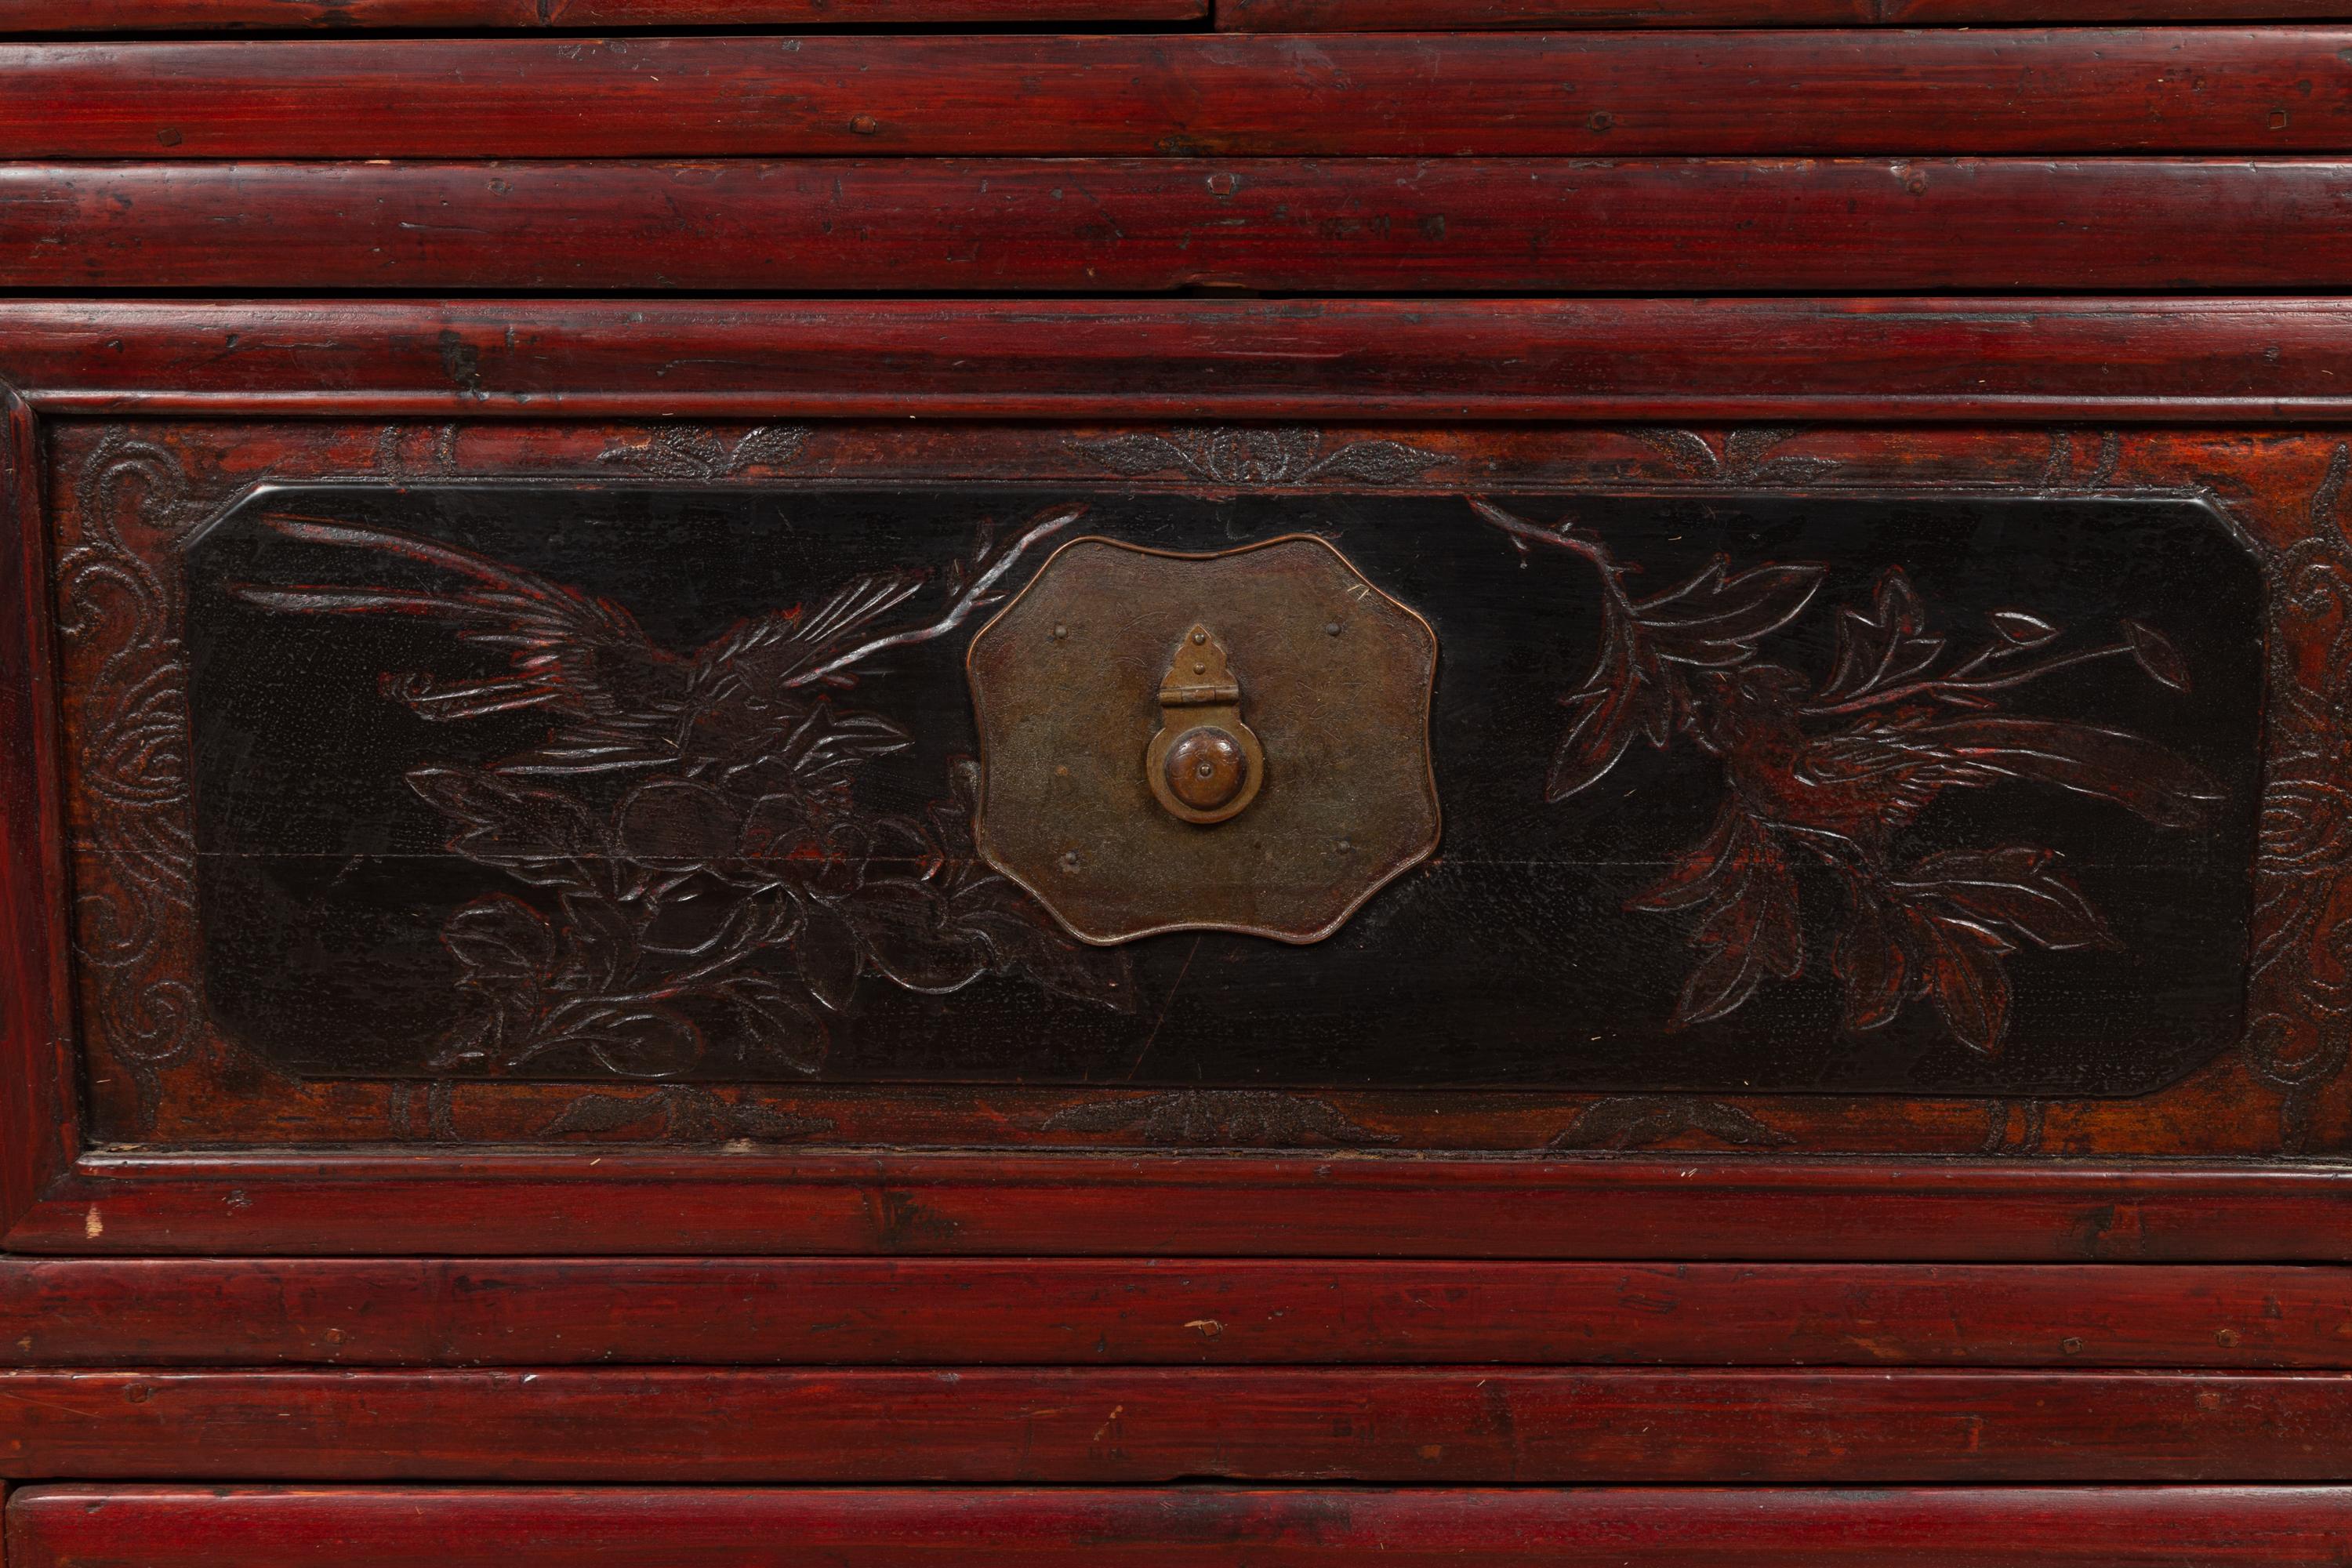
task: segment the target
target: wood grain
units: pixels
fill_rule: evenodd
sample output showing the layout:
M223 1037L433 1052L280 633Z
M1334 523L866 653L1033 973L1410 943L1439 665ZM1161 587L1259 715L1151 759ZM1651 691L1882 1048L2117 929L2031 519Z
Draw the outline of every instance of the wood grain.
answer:
M1179 1489L1169 1490L812 1490L358 1488L291 1489L58 1485L25 1489L8 1511L10 1563L16 1568L85 1568L134 1562L145 1568L405 1568L419 1561L462 1568L781 1568L818 1555L845 1568L908 1568L914 1564L1149 1568L1332 1568L1370 1562L1412 1568L1475 1562L1485 1568L1681 1568L1696 1562L1736 1561L1753 1568L2005 1568L2031 1541L2033 1563L2068 1568L2334 1568L2347 1550L2352 1489L2327 1487L2029 1488L1854 1491L1739 1489L1417 1490Z
M55 766L55 699L47 631L48 576L37 424L32 409L11 387L0 381L0 1232L24 1213L74 1152L72 1064L67 1042L62 833Z
M541 1256L860 1254L1249 1256L1951 1261L2352 1261L2352 1171L2327 1165L2054 1166L2030 1162L1772 1161L1699 1155L1570 1160L887 1154L492 1154L88 1155L5 1240L19 1253L89 1255Z
M0 301L0 372L46 414L352 414L365 417L693 416L1439 419L1856 420L2326 422L2352 412L2352 303L2322 298L2036 300L1918 298L1845 300L1118 301Z
M7 31L30 35L183 34L378 29L520 30L795 26L875 26L1185 21L1207 16L1206 0L20 0L6 14Z
M2075 26L2134 22L2341 21L2352 15L2341 0L2074 0L2062 5L2051 0L1221 0L1214 11L1221 30L1271 32L1360 32L1561 27L1684 27L2011 26L2033 25Z
M826 162L398 163L168 163L0 166L0 287L68 290L136 288L1094 292L1152 293L1210 285L1297 292L1874 292L1956 289L2334 289L2352 284L2352 163L2324 161L1688 161L1683 162L1087 160Z
M2352 1479L2352 1374L2112 1372L1536 1370L1497 1368L1192 1369L179 1371L0 1372L0 1467L23 1479L1013 1484L1163 1484L1179 1479L1555 1484L1831 1484L2036 1482L2338 1481Z
M69 1260L0 1259L0 1364L23 1366L569 1364L1092 1364L1440 1363L2333 1368L2352 1366L2352 1270L2322 1268L1609 1265L1154 1260L537 1259L479 1264L437 1260Z
M0 142L17 158L709 157L737 155L1517 155L1853 154L2340 152L2352 127L2352 30L2218 28L1368 36L852 37L89 43L0 45Z

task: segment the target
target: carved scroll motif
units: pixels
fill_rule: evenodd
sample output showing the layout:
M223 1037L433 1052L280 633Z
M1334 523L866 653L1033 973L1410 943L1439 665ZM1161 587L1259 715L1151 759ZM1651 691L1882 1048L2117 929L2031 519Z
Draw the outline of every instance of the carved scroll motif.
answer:
M2305 1152L2317 1100L2352 1058L2352 539L2347 539L2345 500L2352 472L2352 447L2338 444L2309 506L2308 535L2272 562L2273 629L2270 689L2270 758L2257 864L2252 978L2256 995L2285 992L2288 1002L2252 1018L2242 1051L2249 1073L2281 1095L2281 1138L2286 1152ZM2326 658L2295 657L2315 630L2326 639Z
M174 546L204 518L206 504L170 450L111 430L88 458L79 477L79 536L57 564L59 633L86 671L77 693L79 725L71 733L74 768L80 782L83 847L95 863L77 895L76 955L88 984L95 1023L138 1091L142 1120L152 1116L163 1070L184 1058L199 1039L202 1004L179 956L168 950L172 932L194 910L195 856L191 817L186 661L181 637L180 582L126 543L125 528L136 527Z

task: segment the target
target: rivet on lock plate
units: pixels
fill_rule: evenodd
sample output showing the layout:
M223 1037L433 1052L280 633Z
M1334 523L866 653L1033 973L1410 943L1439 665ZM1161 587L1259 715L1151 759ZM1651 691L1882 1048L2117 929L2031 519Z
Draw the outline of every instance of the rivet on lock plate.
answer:
M1367 581L1334 547L1314 536L1291 535L1214 554L1179 554L1090 536L1068 542L973 640L967 663L980 739L982 780L976 833L983 858L1032 892L1078 938L1104 945L1170 931L1222 929L1304 944L1329 936L1380 888L1434 851L1441 822L1428 736L1438 641L1426 621Z

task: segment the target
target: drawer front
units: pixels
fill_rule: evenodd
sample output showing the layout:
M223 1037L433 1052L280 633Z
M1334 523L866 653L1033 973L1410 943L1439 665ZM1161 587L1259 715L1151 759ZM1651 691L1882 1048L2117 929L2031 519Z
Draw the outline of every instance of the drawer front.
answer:
M1990 424L2025 397L2102 417L2109 340L2142 343L2147 407L2238 410L2232 309L2039 308L2035 355L1987 381L2011 324L1997 310L1756 305L1519 310L1512 388L1481 371L1502 307L1419 308L1074 307L1050 337L1005 307L681 308L532 338L429 308L262 308L244 325L166 326L167 307L19 311L60 346L17 536L44 654L18 689L54 777L73 895L26 900L27 935L68 967L76 1045L47 1090L87 1106L86 1152L24 1215L15 1245L58 1251L1204 1251L1957 1259L2342 1256L2343 1229L2311 1206L2352 1126L2336 971L2343 441L2325 429ZM1727 424L1291 420L1463 379L1463 408L1693 407L1687 367L1743 319L1763 349L1706 374ZM866 364L920 342L944 354L929 395L975 418L928 426L856 416ZM1349 346L1315 384L1223 390L1273 330ZM182 363L137 412L84 376L111 345ZM1974 416L1944 427L1761 422L1885 397ZM1239 758L1232 788L1187 816L1178 744ZM375 385L320 386L309 331L342 333ZM2285 309L2260 328L2313 335L2295 372L2327 388L2326 316ZM1226 400L1229 424L1152 419L1166 395ZM666 421L622 412L700 395L714 411ZM1589 1156L1647 1150L1710 1162L1613 1166ZM1915 1170L1789 1160L1960 1157Z

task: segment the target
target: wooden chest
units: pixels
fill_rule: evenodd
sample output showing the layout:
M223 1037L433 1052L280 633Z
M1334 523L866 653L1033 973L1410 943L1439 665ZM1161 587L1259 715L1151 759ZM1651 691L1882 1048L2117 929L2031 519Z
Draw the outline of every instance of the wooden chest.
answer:
M2352 7L2310 0L10 0L0 25L0 1450L7 1568L1559 1564L2171 1568L2352 1563Z

